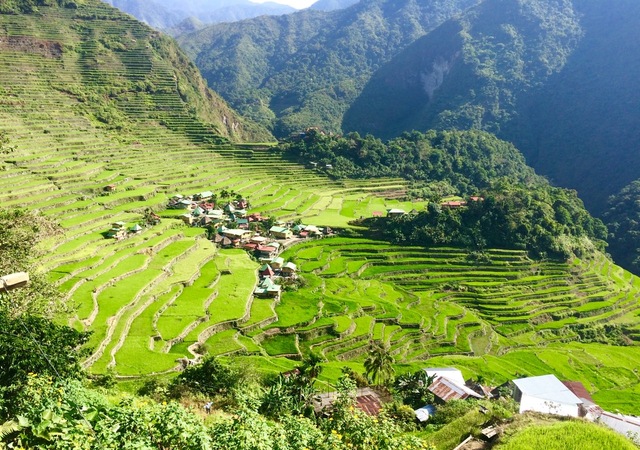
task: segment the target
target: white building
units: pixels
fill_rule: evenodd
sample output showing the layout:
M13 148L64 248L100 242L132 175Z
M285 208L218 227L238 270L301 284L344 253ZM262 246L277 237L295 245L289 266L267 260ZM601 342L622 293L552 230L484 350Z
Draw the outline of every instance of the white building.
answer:
M579 398L554 375L545 375L534 377L524 378L513 380L515 387L514 398L520 405L520 413L527 411L532 411L563 416L580 417L580 408L584 401Z

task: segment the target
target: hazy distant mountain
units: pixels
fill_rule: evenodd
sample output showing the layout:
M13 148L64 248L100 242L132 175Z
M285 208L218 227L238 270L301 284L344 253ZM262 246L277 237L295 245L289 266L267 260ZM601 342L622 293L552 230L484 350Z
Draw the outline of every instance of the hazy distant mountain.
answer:
M608 197L639 176L640 154L637 148L637 132L640 128L640 31L640 3L635 0L598 1L540 0L487 0L462 18L448 23L416 42L377 72L345 117L343 128L388 137L409 129L450 128L478 128L491 131L515 143L537 170L559 185L575 188L593 212L601 212Z
M236 21L264 15L277 15L290 13L297 10L289 6L271 2L258 4L247 0L150 0L102 0L154 27L163 30L172 30L171 34L175 35L182 31L195 31L187 25L195 23L211 24L215 23Z
M356 3L361 0L319 0L309 7L311 9L323 11L331 11L346 8Z
M272 127L279 136L316 124L330 131L340 131L342 115L357 96L374 71L415 40L448 19L477 4L478 0L446 0L435 2L427 2L420 0L363 0L347 8L329 12L310 9L279 17L261 17L236 23L215 25L178 39L180 44L192 57L212 87L246 115Z
M151 26L158 29L165 29L170 28L178 24L183 18L177 13L169 10L160 4L153 1L143 0L102 0L105 2L135 17L139 20L146 23Z

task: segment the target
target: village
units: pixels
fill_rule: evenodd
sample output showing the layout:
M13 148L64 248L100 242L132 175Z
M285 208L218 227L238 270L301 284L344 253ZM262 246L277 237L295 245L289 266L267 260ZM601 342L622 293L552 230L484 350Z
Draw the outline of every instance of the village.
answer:
M296 281L298 269L294 262L286 261L278 255L292 244L302 241L336 235L331 228L292 222L277 221L271 218L263 216L259 213L248 213L249 205L248 200L233 192L222 191L219 195L209 191L205 191L187 196L176 194L169 199L166 209L184 211L178 217L183 223L191 227L198 227L207 229L207 237L219 248L243 248L261 265L258 271L260 280L254 291L254 296L262 298L279 298L282 289L279 280ZM156 214L148 210L141 224L137 223L128 228L125 222L114 222L110 230L103 234L106 238L120 240L141 233L145 227L150 227L159 223L161 218ZM110 184L104 190L111 192L116 188Z
M461 371L453 367L424 368L429 392L434 396L434 402L414 410L415 420L418 424L426 425L439 407L452 401L497 400L503 397L510 397L516 402L519 414L530 412L584 420L604 425L640 445L640 418L606 411L597 405L584 385L578 381L562 381L552 374L514 379L496 387L488 387L476 380L471 379L465 380ZM377 416L383 409L384 403L389 400L383 391L369 387L357 389L355 401L356 407L368 415ZM332 403L337 399L337 392L321 393L315 400L315 412L330 411ZM499 435L498 424L486 423L481 433L483 440L490 442ZM462 450L475 438L470 435L455 450ZM486 413L485 408L479 404L479 411Z
M207 238L219 248L245 249L260 265L258 270L259 280L253 292L255 297L279 299L283 285L298 279L298 267L294 263L279 256L285 249L299 242L336 235L331 228L292 222L278 221L256 212L249 213L250 205L248 200L239 194L224 192L217 195L210 191L185 196L177 194L168 199L167 209L179 212L174 216L190 227L205 228ZM414 410L416 423L427 424L439 406L455 400L496 400L505 396L511 397L518 403L518 413L533 412L581 419L602 424L640 443L640 418L603 410L597 405L583 384L578 381L562 381L552 374L514 379L497 387L487 387L476 380L465 380L460 370L452 367L424 369L429 384L428 390L434 396L435 402ZM141 222L129 227L123 222L114 222L110 230L103 234L108 238L119 240L141 233L144 229L158 224L162 218L149 210ZM381 411L386 400L384 394L370 387L359 388L356 394L356 406L369 415L376 415ZM337 392L319 394L315 401L316 412L328 411L337 397ZM482 431L483 438L489 442L499 434L495 424L487 424ZM466 201L453 200L440 203L442 208L458 209L467 205ZM386 211L386 217L392 218L408 214L403 209L393 208ZM469 201L476 202L485 200L481 197L470 197ZM385 213L376 211L373 217L383 217ZM472 439L471 435L459 448Z

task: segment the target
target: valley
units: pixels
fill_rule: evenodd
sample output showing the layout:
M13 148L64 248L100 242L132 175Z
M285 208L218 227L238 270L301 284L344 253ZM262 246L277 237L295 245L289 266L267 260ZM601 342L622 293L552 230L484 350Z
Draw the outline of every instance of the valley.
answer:
M236 113L206 82L174 41L97 0L74 3L42 4L29 13L0 13L0 208L28 212L58 224L57 230L38 244L37 271L62 292L65 308L58 310L53 322L87 333L80 364L95 383L112 378L124 392L178 379L203 360L237 364L258 378L271 381L299 375L315 357L320 370L311 378L319 392L334 391L349 370L360 375L375 344L386 350L398 375L417 373L426 367L458 367L467 379L483 380L493 388L515 378L549 374L583 383L603 409L634 415L640 402L640 278L616 265L602 250L602 224L587 213L576 193L551 186L532 171L514 146L481 131L444 131L408 134L385 144L371 137L333 135L311 127L286 142L278 142L266 127ZM257 417L258 399L226 397L241 413L202 419L211 427ZM242 213L197 212L190 199L184 209L167 208L204 191L212 209L222 210L235 200L247 205ZM430 442L435 430L392 428L406 442ZM485 229L502 232L501 222L519 241L487 240ZM476 211L477 234L460 232L467 220L460 211ZM28 374L27 388L44 391L35 375ZM189 399L192 410L210 398L200 394ZM442 222L415 225L424 212ZM196 216L208 218L204 226L189 226ZM343 445L337 429L323 430ZM126 393L120 407L136 404ZM167 418L166 403L153 406ZM249 221L250 216L268 218L264 223ZM456 233L455 245L441 243ZM99 415L83 409L91 422Z

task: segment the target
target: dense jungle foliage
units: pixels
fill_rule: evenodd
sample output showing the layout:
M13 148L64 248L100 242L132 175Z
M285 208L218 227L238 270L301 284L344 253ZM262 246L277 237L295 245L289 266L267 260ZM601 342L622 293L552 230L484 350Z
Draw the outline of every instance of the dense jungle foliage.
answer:
M556 257L565 259L574 254L585 254L593 249L590 239L602 250L607 234L606 229L600 220L589 215L575 191L551 187L528 166L516 148L488 133L477 131L436 131L407 133L386 143L369 135L363 138L356 133L340 136L330 136L311 128L299 137L281 145L280 149L301 162L305 162L338 178L368 178L398 176L417 181L412 194L422 196L432 201L426 211L394 218L378 218L364 221L393 242L417 245L452 245L469 247L473 249L496 248L528 249L535 257ZM439 202L448 195L483 196L486 201L470 201L465 208L441 208Z
M304 164L311 164L337 178L403 177L418 182L414 194L437 201L448 195L473 195L479 190L490 186L493 181L504 178L513 183L520 183L528 185L546 184L525 162L523 157L513 145L498 139L488 133L477 131L430 131L426 133L415 132L407 133L386 143L370 135L363 137L356 133L351 133L344 136L331 136L311 128L302 135L280 145L279 148L292 158Z
M604 219L609 231L608 241L609 245L609 251L618 264L636 273L640 273L640 180L636 180L624 188L618 193L609 198L609 208L604 215Z
M428 246L439 245L463 246L475 251L492 248L527 249L534 257L568 259L573 255L586 256L596 248L604 249L607 230L601 221L590 216L574 191L546 186L517 186L504 183L497 183L489 189L481 191L482 198L474 200L470 199L465 207L453 208L430 203L426 211L389 218L375 218L365 219L364 223L394 242Z

